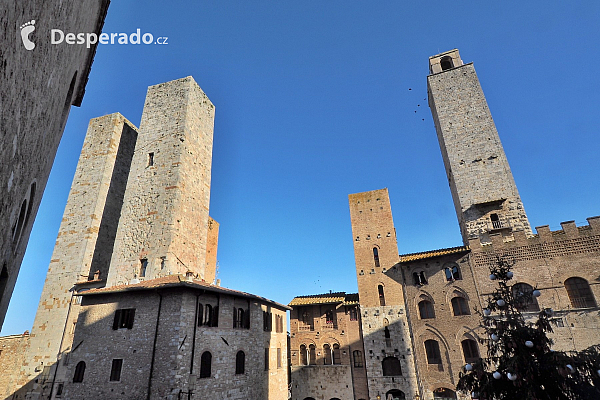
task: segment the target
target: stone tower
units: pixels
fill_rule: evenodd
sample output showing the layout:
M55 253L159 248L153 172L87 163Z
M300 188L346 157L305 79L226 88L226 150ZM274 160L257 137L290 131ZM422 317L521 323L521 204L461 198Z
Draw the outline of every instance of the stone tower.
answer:
M101 274L107 271L130 166L137 137L137 128L119 114L111 114L90 121L59 231L32 329L29 347L26 354L21 384L25 383L32 375L41 372L46 376L54 375L54 364L62 351L70 346L69 338L61 340L65 334L71 333L78 305L73 299L75 283L82 282L93 286L104 285L103 281L91 271L101 270Z
M473 64L463 64L458 51L455 49L429 58L430 74L427 79L429 104L431 109L463 239L466 245L469 239L479 238L484 242L490 242L490 234L498 233L507 236L517 231L523 231L529 236L533 235L493 120L477 76Z
M387 398L386 393L397 394L399 390L408 397L414 393L417 387L410 335L406 315L402 273L398 265L399 256L388 191L388 189L377 190L349 195L349 201L360 303L361 320L364 342L366 371L368 378L369 398ZM384 377L384 369L389 373Z
M189 77L153 86L148 89L140 127L140 133L132 163L129 182L126 192L107 282L108 286L124 284L135 278L151 279L171 274L191 271L201 279L214 279L214 271L205 272L207 250L213 133L214 119L214 106L192 78Z

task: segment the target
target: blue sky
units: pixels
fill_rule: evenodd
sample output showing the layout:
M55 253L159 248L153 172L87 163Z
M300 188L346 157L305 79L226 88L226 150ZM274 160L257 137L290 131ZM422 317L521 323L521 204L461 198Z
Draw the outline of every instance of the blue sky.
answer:
M465 62L474 62L532 226L547 225L559 230L561 221L574 220L581 226L587 217L600 214L598 111L600 107L599 46L600 2L577 2L577 6L557 1L448 2L352 1L185 1L172 2L119 0L111 3L103 32L145 32L168 37L168 45L99 45L81 109L73 107L35 225L2 333L15 334L30 330L88 122L91 118L119 111L138 126L147 86L192 75L216 106L210 215L221 224L218 255L221 284L286 303L296 295L333 291L357 291L347 194L389 187L400 254L461 245L462 243L425 92L429 56L458 47Z

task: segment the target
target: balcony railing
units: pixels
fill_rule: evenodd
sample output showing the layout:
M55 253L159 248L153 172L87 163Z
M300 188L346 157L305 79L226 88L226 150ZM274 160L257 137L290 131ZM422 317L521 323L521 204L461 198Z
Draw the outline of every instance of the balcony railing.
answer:
M314 326L312 325L299 325L298 328L299 331L314 331Z

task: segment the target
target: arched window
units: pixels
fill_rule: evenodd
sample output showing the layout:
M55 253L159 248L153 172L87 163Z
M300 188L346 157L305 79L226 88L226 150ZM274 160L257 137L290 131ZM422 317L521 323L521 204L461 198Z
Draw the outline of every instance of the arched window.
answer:
M466 363L472 363L478 361L480 357L477 344L474 340L470 339L466 339L461 342L464 358Z
M237 352L236 357L236 368L235 373L236 375L243 374L244 374L245 370L245 353L241 350Z
M427 280L425 276L424 271L419 271L421 272L413 272L413 281L415 285L424 285L428 284Z
M382 361L383 376L398 376L402 375L401 366L399 359L390 355L389 357L385 357Z
M200 377L201 378L207 378L211 376L211 368L212 356L210 352L206 351L201 355Z
M331 365L332 363L332 357L331 348L329 344L324 344L323 349L324 366L325 365Z
M452 306L453 310L454 316L466 315L470 315L470 311L466 299L462 297L454 297L451 301Z
M327 310L326 313L326 323L329 324L333 324L334 322L334 315L332 310Z
M12 229L13 243L15 245L17 244L20 238L23 227L26 214L27 210L27 205L28 203L26 198L22 203L22 205L18 217L14 224Z
M452 265L445 268L444 269L446 280L449 281L459 280L461 279L460 275L460 271L458 265Z
M378 291L380 306L385 306L385 301L384 290L383 285L378 285Z
M73 383L81 383L83 380L86 367L86 365L84 361L80 361L76 366L74 375L73 379Z
M377 247L373 247L373 251L374 261L376 267L380 267L380 263L379 258L378 249Z
M526 283L517 283L512 286L512 293L514 300L515 305L518 310L523 312L532 311L539 311L539 306L536 298L532 296L533 291L533 287Z
M312 365L316 365L316 347L314 344L310 344L309 347L309 364Z
M423 300L418 303L420 318L423 319L431 319L435 318L435 315L433 305L431 301L425 300Z
M434 399L447 400L453 400L457 399L456 394L453 390L446 388L438 388L433 391L434 395Z
M359 350L355 350L354 352L353 350L353 355L354 367L357 368L363 368L363 356L361 351Z
M333 347L333 364L341 364L340 348L339 344L334 344Z
M570 299L571 303L574 308L585 308L596 307L596 304L594 296L587 281L585 279L578 277L573 277L565 280L565 286Z
M315 399L311 397L308 397L304 398L304 400L315 400Z
M306 345L302 344L300 347L300 365L308 365L308 355Z
M449 56L445 56L441 58L440 63L442 71L444 71L454 68L452 58Z
M428 340L424 342L427 360L427 364L441 364L442 362L439 346L439 343L435 340Z
M401 391L397 389L391 389L393 390L388 391L385 396L385 400L404 400L406 399L405 394Z

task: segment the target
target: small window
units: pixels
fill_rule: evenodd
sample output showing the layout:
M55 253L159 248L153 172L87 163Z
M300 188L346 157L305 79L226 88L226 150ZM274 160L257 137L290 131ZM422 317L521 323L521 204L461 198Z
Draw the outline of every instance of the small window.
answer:
M312 320L311 322L310 314L307 309L302 312L302 322L307 325L311 324Z
M466 363L471 363L479 361L479 353L477 344L474 340L470 339L466 339L461 342L464 358Z
M424 285L428 284L424 271L419 271L421 272L413 272L413 283L416 285Z
M132 329L134 321L135 309L118 309L115 313L113 324L113 330L121 329L123 328Z
M357 368L363 368L363 355L361 351L359 350L354 350L353 353L354 367Z
M282 353L281 348L277 348L277 367L278 369L282 368L282 357L281 359Z
M202 326L204 322L203 315L204 307L200 302L197 307L197 324L198 326Z
M73 379L73 383L79 383L83 382L86 365L84 361L80 361L76 366L74 375Z
M388 326L385 326L384 329L384 338L386 339L390 339L391 335L390 337L390 331Z
M245 372L245 353L241 350L237 352L236 357L236 367L235 374L237 375L244 374Z
M112 364L110 376L110 381L120 381L123 359L112 359Z
M308 355L306 345L304 345L304 344L300 346L300 365L308 365Z
M8 281L8 272L7 265L8 264L4 263L1 271L0 272L0 298L2 298Z
M269 370L269 348L265 348L264 351L264 370L267 371Z
M451 300L454 316L466 315L470 315L470 311L466 299L462 297L455 297Z
M526 283L517 283L512 286L512 293L514 300L515 305L518 310L522 312L526 312L530 311L534 312L540 310L537 300L533 295L533 287Z
M356 307L351 307L349 311L349 315L350 321L357 321L358 319L358 315Z
M380 267L380 263L379 258L378 249L377 247L373 247L373 252L375 267Z
M212 356L210 352L206 351L201 355L200 377L201 378L209 378L211 375L211 370Z
M153 166L154 164L154 152L150 152L149 154L148 152L148 166Z
M13 244L16 245L20 238L27 210L27 203L28 205L27 199L23 200L19 215L12 228Z
M425 300L423 300L418 303L420 318L423 319L431 319L435 318L435 314L433 305L431 301Z
M389 357L385 357L382 361L383 376L398 376L402 375L401 366L399 359L395 357L391 356Z
M594 296L587 281L585 279L577 277L573 277L566 280L564 284L570 299L573 308L587 308L596 307L596 304Z
M217 306L213 307L212 305L208 304L205 307L204 321L204 325L208 326L209 327L217 327L218 325L218 317L219 307Z
M326 323L329 324L333 324L334 322L334 318L332 310L327 310L326 313Z
M147 268L148 264L148 260L145 258L140 260L140 265L141 263L140 270L140 277L145 277L146 275Z
M272 330L272 313L265 311L263 311L263 330L271 332Z
M385 301L384 290L383 285L378 285L378 290L380 306L385 306Z
M309 364L312 365L316 365L316 347L314 344L310 344L309 347Z
M323 353L324 365L331 365L332 363L332 357L331 348L329 344L325 344L323 347Z
M426 354L428 364L441 364L442 362L439 346L438 342L435 340L428 340L424 342L425 346Z
M236 309L234 308L235 317L234 318L234 328L244 328L245 326L245 313L243 309L242 308Z
M461 279L460 275L460 271L458 265L455 265L444 268L446 279L448 281L460 280Z
M64 389L64 383L58 383L57 388L55 395L58 397L62 396Z
M333 347L333 364L336 365L341 364L340 348L339 344L334 344Z

